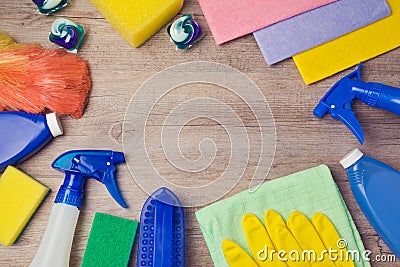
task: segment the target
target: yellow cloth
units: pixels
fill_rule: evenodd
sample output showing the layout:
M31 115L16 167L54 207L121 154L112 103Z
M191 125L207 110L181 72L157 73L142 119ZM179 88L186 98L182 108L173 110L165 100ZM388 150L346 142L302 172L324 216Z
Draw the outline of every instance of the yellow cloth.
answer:
M299 54L293 57L294 60L306 84L310 84L328 77L343 70L396 48L400 46L400 0L387 0L392 11L392 15L377 22L331 41Z
M222 244L222 249L227 262L230 267L267 267L271 266L284 267L290 266L309 267L354 267L353 261L347 257L341 257L338 255L348 255L346 249L338 246L338 241L341 240L337 231L326 215L319 213L314 214L311 222L304 214L297 211L291 213L291 214L286 224L283 219L276 211L268 210L265 214L265 226L255 215L247 214L243 217L242 225L251 254L251 256L242 248L234 242L230 240L224 240ZM332 254L334 258L329 257L328 251L332 249L339 252ZM278 251L284 251L285 254L279 254Z

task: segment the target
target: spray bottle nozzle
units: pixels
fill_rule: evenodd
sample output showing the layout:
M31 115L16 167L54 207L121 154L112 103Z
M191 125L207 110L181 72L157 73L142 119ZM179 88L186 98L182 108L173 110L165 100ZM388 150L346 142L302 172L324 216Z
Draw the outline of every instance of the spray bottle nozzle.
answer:
M64 153L53 162L52 167L66 174L63 185L60 188L55 201L57 203L63 203L79 207L80 208L82 200L84 180L87 178L93 178L104 184L111 195L118 204L125 208L127 207L119 191L114 174L116 170L115 165L125 162L124 154L122 152L118 152L106 150L75 150Z
M353 133L357 138L361 144L364 142L364 135L361 126L352 110L352 104L355 99L358 99L370 106L390 111L400 116L400 88L397 88L379 83L362 81L360 73L362 67L362 63L360 63L358 69L339 80L326 94L320 101L314 111L314 115L319 118L322 118L328 111L333 119L338 119L346 125Z
M115 152L114 150L113 155L113 163L116 164L120 164L125 162L125 158L123 153L121 152Z
M354 71L344 77L340 80L328 91L315 108L313 113L316 117L321 118L327 113L329 112L332 118L338 119L348 127L358 139L360 143L364 143L364 135L361 127L352 109L352 104L354 99L362 97L354 89L367 87L367 83L362 82L360 72L362 67L362 63L360 63L357 70Z

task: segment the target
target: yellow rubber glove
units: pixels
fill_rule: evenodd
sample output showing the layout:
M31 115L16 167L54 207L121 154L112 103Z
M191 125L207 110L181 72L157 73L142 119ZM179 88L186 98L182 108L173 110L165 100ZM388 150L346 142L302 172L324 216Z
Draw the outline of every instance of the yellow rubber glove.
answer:
M275 249L266 229L262 222L253 214L245 214L242 220L242 224L244 232L252 257L248 255L246 251L234 242L229 240L224 240L222 246L223 251L228 264L231 267L267 267L271 266L276 267L288 267L285 263L277 258L276 255L270 252ZM269 256L272 254L276 257L274 259Z
M340 241L346 242L342 239L341 239L335 227L332 223L327 216L321 213L315 213L311 219L312 223L319 235L324 244L325 248L329 249L330 248L338 250L338 257L335 263L337 267L353 267L355 266L353 261L348 255L346 247L347 244L341 247Z
M264 218L266 227L269 234L275 247L276 251L283 251L287 253L280 257L287 259L288 266L303 267L309 267L311 266L307 260L301 258L303 249L297 241L294 235L290 231L287 226L280 214L273 210L268 210L265 214Z
M289 218L287 222L287 226L301 246L301 248L310 253L304 253L303 257L307 257L313 267L335 267L335 264L330 260L327 249L313 225L307 217L303 214L297 211L291 213Z
M248 255L246 251L234 242L230 240L224 240L222 246L223 251L229 267L242 267L273 266L286 267L284 266L307 267L313 266L322 267L354 267L352 260L347 257L347 252L345 248L341 252L337 245L337 243L340 237L334 226L324 214L316 213L313 217L311 222L306 216L299 212L293 212L290 216L286 225L283 219L276 211L268 210L265 214L265 218L266 229L258 218L251 214L247 214L242 218L242 223L247 242L252 256ZM344 255L344 258L339 257L333 262L325 252L330 248L339 250L339 255Z
M247 254L247 252L234 242L230 240L224 240L222 244L222 248L227 262L230 267L258 267L258 266L254 260Z

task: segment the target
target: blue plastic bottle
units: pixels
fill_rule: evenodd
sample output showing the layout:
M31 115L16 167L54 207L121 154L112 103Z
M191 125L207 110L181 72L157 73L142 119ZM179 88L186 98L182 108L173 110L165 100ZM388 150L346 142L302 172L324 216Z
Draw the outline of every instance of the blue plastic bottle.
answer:
M42 148L54 137L61 135L63 131L59 120L55 113L46 114L46 116L21 112L0 112L0 172L9 165L13 165L21 162L31 156Z
M391 167L375 159L364 156L362 152L358 149L354 149L340 161L341 165L347 170L348 177L353 194L361 209L375 230L396 256L400 258L400 196L399 192L400 188L400 173Z

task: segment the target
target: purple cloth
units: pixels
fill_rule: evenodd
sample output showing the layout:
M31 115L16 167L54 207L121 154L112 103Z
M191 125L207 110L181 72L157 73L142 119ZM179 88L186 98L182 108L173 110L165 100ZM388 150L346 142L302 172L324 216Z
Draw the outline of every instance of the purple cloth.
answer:
M309 49L329 41L372 23L390 15L391 11L386 0L340 0L327 5L296 16L289 19L264 28L253 33L264 57L269 65L273 64Z

